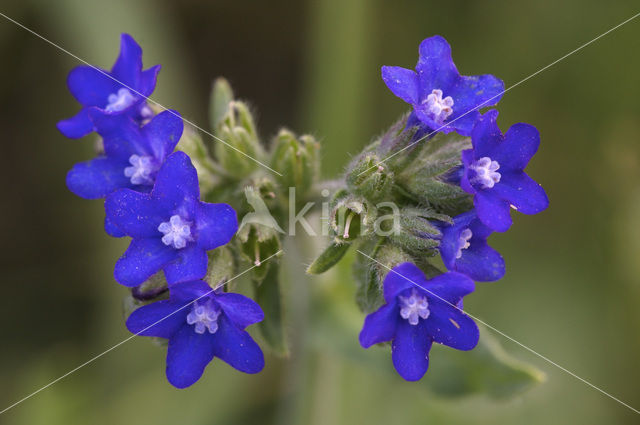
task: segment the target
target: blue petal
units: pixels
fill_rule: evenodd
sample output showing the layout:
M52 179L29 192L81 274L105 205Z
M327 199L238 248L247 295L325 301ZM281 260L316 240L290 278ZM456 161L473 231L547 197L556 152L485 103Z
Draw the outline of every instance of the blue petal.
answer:
M86 199L96 199L103 198L118 188L130 187L130 180L124 175L124 169L128 164L123 164L122 160L102 156L88 161L75 164L71 170L67 173L66 180L67 187L75 194Z
M95 127L96 132L102 136L104 149L107 156L121 158L128 161L132 154L145 155L152 155L153 153L142 135L138 125L132 119L128 114L108 114L98 108L89 108L89 115Z
M251 374L260 372L264 367L264 356L259 346L246 331L242 331L235 327L224 314L219 317L218 322L219 327L213 338L213 351L214 355L240 371Z
M238 227L236 212L232 207L226 204L213 204L201 202L197 205L195 218L197 233L197 245L206 250L210 250L228 243L233 237L237 231Z
M455 270L468 276L474 280L484 282L500 280L505 275L505 263L501 255L487 244L484 240L480 239L472 240L470 246L462 252L462 256L455 263Z
M162 161L174 150L183 132L183 120L178 112L171 110L167 110L157 115L147 124L142 129L143 136L147 139L148 143L156 158Z
M112 237L119 238L126 236L126 234L117 227L108 217L109 216L105 216L104 225L104 229L107 234Z
M443 96L448 96L449 88L455 85L459 79L460 75L452 59L451 49L448 43L443 37L436 35L422 41L419 48L419 60L416 66L420 81L421 95L425 98L435 89L439 89L443 91Z
M510 228L512 221L510 214L510 208L509 203L501 198L495 191L497 184L493 189L487 190L481 190L477 192L474 198L474 203L479 219L488 227L497 232L505 232Z
M492 158L499 162L501 169L506 168L511 170L522 171L539 148L540 142L539 132L534 126L523 123L519 123L511 126L504 136L504 140L495 154Z
M477 345L479 338L479 331L474 321L469 317L456 308L442 303L435 302L429 304L430 316L423 322L427 333L436 342L460 350L471 350Z
M108 73L89 66L78 66L71 71L68 76L67 83L69 89L72 95L82 104L86 106L96 106L102 108L107 104L109 95L117 92L121 85L108 76Z
M213 348L216 335L212 335L207 332L203 334L198 334L194 332L193 327L185 324L173 336L169 341L167 356L167 360L166 375L169 382L174 386L178 388L185 388L190 386L200 379L206 366L213 360L214 355Z
M76 115L68 119L59 121L56 126L61 133L65 136L73 139L82 137L88 134L94 130L93 124L89 118L87 108L82 108Z
M121 41L120 54L113 67L111 73L116 79L128 86L135 89L138 86L142 69L142 49L129 34L121 34Z
M152 195L156 199L158 199L166 210L174 210L181 206L189 205L195 201L199 200L199 186L197 173L188 155L180 151L177 151L168 156L165 162L158 173ZM187 211L188 214L194 211Z
M454 219L454 224L452 225L444 226L442 230L442 238L439 247L440 254L446 267L450 270L454 269L458 247L458 243L461 231L465 228L469 227L470 223L475 219L475 211L472 211L458 215Z
M451 126L455 127L460 134L467 136L471 135L475 123L480 114L477 110L497 104L501 98L504 91L504 83L499 79L491 75L481 75L479 76L465 76L455 85L447 95L451 96L454 100L453 113L448 121L452 121Z
M148 239L133 239L127 250L123 255L116 263L114 273L116 281L124 286L133 287L141 284L175 258L176 254L175 249L163 244L160 238L150 238Z
M383 283L384 297L388 304L395 303L396 297L399 293L408 288L414 287L426 281L424 274L416 265L407 262L398 265L388 272Z
M359 340L362 347L367 348L375 344L392 340L394 337L399 315L397 304L395 303L382 305L378 310L366 316L363 327L359 335Z
M249 298L240 294L230 293L220 293L215 296L215 299L231 322L238 328L243 329L252 324L260 322L264 319L264 313L258 304Z
M548 207L549 203L547 196L543 188L536 182L523 172L514 172L516 173L503 174L499 183L495 185L492 191L512 205L520 212L527 214L536 214L542 211Z
M180 250L175 250L175 260L165 265L164 270L166 278L168 284L172 284L199 279L205 277L207 270L208 258L206 251L194 244L192 244Z
M483 157L489 157L493 159L492 155L495 155L498 150L503 138L502 134L497 124L498 110L490 110L478 118L471 134L474 154L474 159L479 159Z
M429 353L432 343L424 327L424 321L420 321L418 325L410 325L408 322L402 321L398 323L395 338L392 343L392 358L395 369L406 381L416 381L422 378L428 369L429 363Z
M461 159L464 167L463 172L460 183L461 188L466 192L470 194L474 194L477 192L469 180L469 172L474 173L469 169L474 160L474 152L472 149L468 149L461 152Z
M108 196L105 201L105 208L106 214L109 220L124 233L134 238L150 238L162 236L158 229L158 225L167 219L168 214L158 208L158 202L151 198L148 194L142 193L128 189L121 189Z
M169 286L170 295L170 299L175 302L189 302L214 293L212 288L208 284L201 280L196 280L194 281L188 281L182 282L178 285Z
M441 302L446 302L454 305L458 303L461 298L468 294L473 292L475 288L474 282L468 277L460 273L454 272L448 272L437 276L425 282L419 282L421 287L428 292L428 300L438 300Z
M418 77L415 71L395 66L383 66L381 71L383 80L389 89L398 97L410 104L415 104L420 101L418 91Z
M126 322L127 329L132 333L142 336L149 336L165 338L171 338L186 321L186 317L189 312L189 307L184 307L184 304L173 303L166 300L162 300L141 307L135 310L128 318Z
M147 97L152 94L155 88L158 74L161 68L161 65L156 65L146 70L142 71L138 88L138 92Z

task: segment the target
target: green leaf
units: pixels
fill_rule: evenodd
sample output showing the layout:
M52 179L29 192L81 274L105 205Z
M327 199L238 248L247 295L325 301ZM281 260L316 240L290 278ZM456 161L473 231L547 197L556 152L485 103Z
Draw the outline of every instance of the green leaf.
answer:
M279 266L274 262L269 269L267 274L262 283L255 286L255 301L260 305L264 312L265 316L264 320L258 323L258 326L265 342L276 355L283 356L288 356L288 346L285 333L282 301L279 276Z
M339 243L334 241L317 257L307 269L307 274L319 274L323 273L331 268L340 261L352 244L346 243Z

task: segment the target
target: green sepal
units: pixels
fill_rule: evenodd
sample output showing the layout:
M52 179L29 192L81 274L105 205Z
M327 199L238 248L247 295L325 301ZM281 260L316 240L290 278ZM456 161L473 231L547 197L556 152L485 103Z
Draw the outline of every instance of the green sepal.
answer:
M208 252L208 271L204 280L214 289L223 285L235 275L235 263L232 251L228 246L222 246Z
M275 354L279 356L288 356L289 352L288 347L284 323L284 317L279 275L279 265L274 262L270 267L261 284L255 284L255 300L261 307L266 317L262 321L258 323L258 327L266 344L271 350Z
M352 268L352 272L356 285L356 302L361 311L368 314L378 309L384 303L383 292L383 288L381 275L381 271L377 264L359 252L354 261ZM369 256L376 258L378 252L383 245L384 238L380 238L377 240L369 242L360 247L363 252L367 252Z
M202 198L205 198L208 193L220 182L220 176L226 174L219 168L218 164L213 161L203 140L199 133L189 125L186 125L181 138L177 146L177 149L187 154L191 159L192 163L196 169Z
M437 250L441 233L436 227L431 224L427 217L433 214L439 217L444 221L451 222L450 217L413 207L402 208L399 213L397 230L389 236L390 240L404 250L409 253L416 256L433 256L437 254Z
M348 195L337 200L334 205L329 218L330 227L335 235L336 241L341 242L351 242L361 237L369 234L374 230L373 227L378 214L374 205L362 197Z
M449 182L451 173L455 173L456 169L461 166L461 152L471 147L470 139L454 133L446 134L439 133L431 139L417 144L413 151L404 155L397 155L404 158L392 158L390 163L400 165L398 161L404 161L397 173L395 182L397 190L410 197L418 203L426 205L452 217L468 210L472 207L472 198L457 185ZM411 161L407 164L406 157L410 157Z
M332 268L336 264L340 261L349 249L351 245L350 243L334 241L307 267L306 273L314 275L321 274Z
M225 78L219 77L213 83L211 92L209 105L210 121L210 127L214 133L216 133L225 116L228 112L230 103L234 98L232 89L229 83Z
M381 158L374 152L364 152L352 162L348 169L346 176L346 183L348 187L353 193L361 196L373 203L377 203L388 199L394 184L394 174L385 163L381 163Z

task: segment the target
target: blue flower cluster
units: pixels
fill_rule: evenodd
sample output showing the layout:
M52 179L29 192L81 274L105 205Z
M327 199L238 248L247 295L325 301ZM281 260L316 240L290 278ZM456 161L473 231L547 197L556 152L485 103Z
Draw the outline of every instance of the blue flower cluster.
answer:
M407 125L417 125L419 138L439 132L445 133L454 132L471 138L472 148L461 152L460 188L473 197L473 209L453 218L453 224L442 224L439 251L448 272L429 280L418 267L411 263L398 264L387 275L383 283L385 304L366 318L360 337L360 344L366 348L376 343L392 341L392 357L395 368L403 378L410 381L419 380L427 372L430 346L435 342L462 350L470 350L478 343L479 335L475 323L462 312L462 297L474 291L474 281L496 281L504 276L505 266L502 256L486 243L491 232L504 232L512 226L511 209L527 214L535 214L547 208L548 200L543 188L523 171L539 146L539 134L535 127L525 123L514 124L504 135L497 124L498 111L492 109L481 116L479 109L497 104L504 91L503 81L491 75L461 76L453 62L449 44L440 35L423 40L419 49L419 59L415 70L386 66L382 68L382 78L392 92L414 108Z
M166 378L177 388L189 387L199 379L208 363L216 356L245 373L257 373L264 367L264 358L261 350L244 329L263 319L263 312L256 302L241 295L214 290L201 279L207 274L208 260L207 252L230 242L238 228L236 213L230 205L201 202L197 172L188 155L174 150L183 133L183 121L177 112L169 110L156 114L146 101L155 88L159 66L142 70L142 50L130 35L122 34L120 56L110 72L87 66L78 66L68 76L68 88L82 106L81 111L72 118L58 122L58 129L67 137L78 138L95 131L101 136L103 148L98 157L75 165L67 175L67 186L74 194L87 199L105 199L105 231L115 237L129 236L132 240L127 250L116 263L114 275L117 282L128 287L138 287L159 271L163 271L168 285L169 299L146 304L133 312L127 321L127 327L132 333L169 339Z

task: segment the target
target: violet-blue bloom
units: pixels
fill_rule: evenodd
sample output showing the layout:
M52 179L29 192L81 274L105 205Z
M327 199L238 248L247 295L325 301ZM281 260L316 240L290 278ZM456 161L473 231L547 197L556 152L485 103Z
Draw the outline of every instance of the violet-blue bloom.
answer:
M419 46L419 58L415 71L395 66L382 66L382 77L389 89L397 96L414 107L414 114L429 130L447 133L454 131L468 137L479 114L478 109L498 104L504 90L504 83L493 75L461 76L452 60L450 46L442 36L434 36L424 40Z
M238 226L236 214L232 207L226 204L214 204L201 202L196 169L186 154L178 151L169 156L158 172L154 187L150 193L143 193L128 189L117 190L106 198L105 207L108 220L124 233L132 238L131 244L116 264L114 274L116 280L123 285L131 287L139 285L162 269L169 284L199 279L205 276L207 269L207 251L228 243L237 231Z
M505 264L501 255L487 244L487 237L493 232L477 218L476 212L474 210L455 216L453 225L441 225L442 235L439 250L444 263L448 270L462 273L477 281L495 281L501 279L505 272Z
M125 114L139 121L149 118L153 115L145 100L154 90L160 65L154 66L146 70L142 70L142 49L129 34L122 34L120 53L111 71L102 71L90 66L78 66L69 73L67 84L71 93L83 107L74 117L58 122L57 127L61 133L70 138L81 138L95 129L89 113L89 108L96 107L103 114L110 116Z
M244 329L248 326L263 320L264 315L259 305L245 296L233 293L214 292L204 281L185 282L170 287L170 298L140 307L131 314L127 320L126 325L130 332L138 335L165 338L169 340L166 364L166 376L170 383L177 388L186 388L200 379L206 367L216 356L239 371L252 374L260 372L264 366L264 356L259 346Z
M407 381L416 381L422 378L428 369L430 348L433 342L439 343L461 350L471 350L476 346L479 339L479 331L474 321L461 311L459 307L464 296L474 291L475 284L468 276L455 272L448 272L428 280L422 271L412 263L403 263L393 268L385 277L383 290L386 303L375 312L366 317L359 339L362 346L366 348L378 343L392 341L392 361L397 372Z
M104 154L88 161L75 164L67 175L67 186L75 194L86 199L94 199L103 198L115 190L121 188L128 188L147 193L152 189L157 172L167 156L172 153L183 132L183 121L176 111L163 111L141 128L128 116L109 117L102 114L95 108L91 108L89 113L92 118L97 130L103 139Z
M474 195L474 204L479 220L493 231L504 232L512 225L510 207L525 214L535 214L547 209L549 202L544 189L523 171L538 149L540 141L537 129L529 124L519 123L515 124L503 135L496 123L498 112L492 109L478 119L471 136L473 148L462 152L462 159L464 170L460 185L464 191Z

